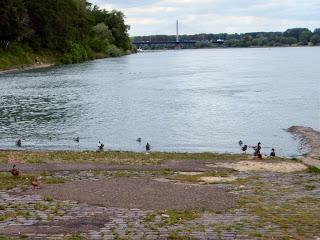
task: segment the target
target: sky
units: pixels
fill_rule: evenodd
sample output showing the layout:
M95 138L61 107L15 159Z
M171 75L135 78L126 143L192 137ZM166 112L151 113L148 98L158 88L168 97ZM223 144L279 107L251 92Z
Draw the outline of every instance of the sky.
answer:
M129 36L170 35L176 35L176 21L179 20L179 34L188 34L211 33L215 34L222 33L226 33L269 32L284 31L291 28L307 28L312 31L316 28L320 28L320 0L86 0L94 5L98 5L102 9L109 11L115 9L124 13L126 24L130 25Z

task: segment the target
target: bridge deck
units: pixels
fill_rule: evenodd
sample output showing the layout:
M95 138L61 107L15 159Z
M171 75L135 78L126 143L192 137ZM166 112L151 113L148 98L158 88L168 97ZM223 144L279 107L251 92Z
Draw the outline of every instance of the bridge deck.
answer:
M178 44L189 43L193 44L197 42L195 41L185 41L181 42L173 41L140 41L138 42L132 42L132 44Z
M138 41L136 42L132 42L132 44L140 45L143 44L194 44L198 41L178 41L180 42L174 41ZM224 42L222 41L215 41L211 43L216 43L221 44Z

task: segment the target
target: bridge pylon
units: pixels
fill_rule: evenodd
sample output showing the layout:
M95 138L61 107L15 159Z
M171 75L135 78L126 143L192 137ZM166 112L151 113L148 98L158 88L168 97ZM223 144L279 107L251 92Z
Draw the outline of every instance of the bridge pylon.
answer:
M180 49L179 36L179 24L177 19L176 21L176 40L175 49L178 50Z

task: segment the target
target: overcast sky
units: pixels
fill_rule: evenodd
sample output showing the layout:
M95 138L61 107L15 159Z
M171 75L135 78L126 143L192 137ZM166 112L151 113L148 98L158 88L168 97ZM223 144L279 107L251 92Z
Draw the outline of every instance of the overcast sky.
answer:
M97 5L109 11L115 9L124 13L126 17L126 24L131 25L130 36L153 35L167 34L172 35L176 35L176 20L179 20L179 34L186 34L211 33L241 33L263 31L284 31L290 28L303 27L308 28L312 31L316 28L320 28L320 0L87 0L94 5Z

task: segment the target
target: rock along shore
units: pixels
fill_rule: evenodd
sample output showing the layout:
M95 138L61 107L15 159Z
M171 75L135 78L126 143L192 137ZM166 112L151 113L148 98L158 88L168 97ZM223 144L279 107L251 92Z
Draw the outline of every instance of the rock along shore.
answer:
M295 138L300 140L301 142L301 148L303 153L308 154L309 157L318 156L320 155L320 132L316 131L310 127L298 126L293 126L286 130L291 133L295 136Z

